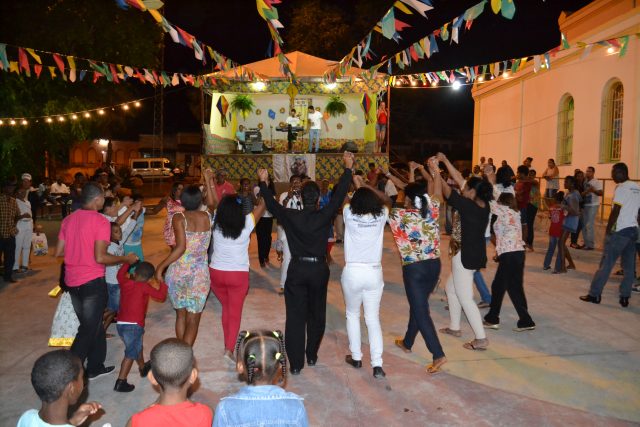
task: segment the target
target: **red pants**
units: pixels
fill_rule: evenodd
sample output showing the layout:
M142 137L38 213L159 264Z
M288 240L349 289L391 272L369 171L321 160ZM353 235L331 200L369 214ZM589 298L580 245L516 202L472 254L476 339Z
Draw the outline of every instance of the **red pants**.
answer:
M249 272L245 271L223 271L210 268L211 289L222 305L222 323L224 338L225 349L233 352L239 331L240 327L243 304L248 292L249 284Z

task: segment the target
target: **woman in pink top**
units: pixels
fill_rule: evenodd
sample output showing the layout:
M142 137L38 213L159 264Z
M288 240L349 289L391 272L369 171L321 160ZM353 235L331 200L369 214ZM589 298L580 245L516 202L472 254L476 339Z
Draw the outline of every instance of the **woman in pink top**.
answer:
M507 292L519 317L517 325L513 330L519 332L535 329L535 324L528 312L527 302L523 286L523 280L525 260L524 242L522 238L522 227L520 215L515 196L509 193L500 194L494 185L494 197L497 201L490 201L491 214L498 216L494 226L496 238L496 248L499 259L499 265L492 286L492 298L489 312L484 318L484 326L488 329L499 329L499 316L505 292ZM491 173L487 175L490 182L495 185L495 174Z

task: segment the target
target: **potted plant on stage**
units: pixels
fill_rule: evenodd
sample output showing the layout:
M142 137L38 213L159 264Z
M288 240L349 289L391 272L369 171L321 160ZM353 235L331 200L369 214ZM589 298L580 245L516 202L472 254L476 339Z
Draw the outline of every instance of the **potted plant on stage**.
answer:
M334 95L330 97L330 98L325 108L325 112L330 116L335 118L341 115L346 114L347 110L346 104L342 98L338 95Z
M249 114L253 112L255 105L253 99L248 95L237 95L231 102L230 106L233 112L241 114L244 120L246 120Z

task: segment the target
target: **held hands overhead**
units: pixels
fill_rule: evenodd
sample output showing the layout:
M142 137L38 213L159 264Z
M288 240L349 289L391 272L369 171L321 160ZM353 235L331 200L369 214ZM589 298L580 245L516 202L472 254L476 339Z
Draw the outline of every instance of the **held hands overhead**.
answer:
M346 151L345 151L343 155L343 161L346 169L352 169L354 165L355 158L353 153Z

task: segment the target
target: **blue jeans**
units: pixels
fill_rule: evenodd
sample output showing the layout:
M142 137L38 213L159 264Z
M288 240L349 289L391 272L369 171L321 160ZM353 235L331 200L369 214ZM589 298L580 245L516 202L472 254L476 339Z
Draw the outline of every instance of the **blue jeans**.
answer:
M308 152L314 152L312 151L318 152L320 145L320 129L310 129L309 132L309 143ZM315 150L312 150L314 139L315 141Z
M583 238L585 246L589 248L594 248L595 244L595 232L594 228L595 224L595 219L598 209L599 205L594 205L592 206L584 206L582 211L583 229Z
M614 266L619 256L624 274L620 287L620 297L630 297L632 286L635 280L635 267L636 249L635 245L638 237L638 227L628 227L606 236L604 249L599 268L596 272L592 280L589 295L596 297L600 296Z
M413 345L418 332L420 332L424 340L429 351L432 353L434 360L445 356L441 345L432 319L430 313L428 300L430 295L436 287L440 273L441 267L440 259L432 259L417 262L402 266L402 272L405 289L410 308L410 315L407 329L403 342L406 348L410 349Z
M106 356L106 337L102 322L104 310L107 304L108 295L106 283L103 276L76 287L69 287L69 292L74 310L79 320L79 328L70 350L83 362L87 358L87 365L86 370L89 374L101 372L104 368L104 363Z
M543 266L546 270L546 268L550 268L553 257L559 240L559 238L554 236L549 236L549 243L547 251L544 260Z
M108 296L107 309L115 313L119 312L120 296L120 291L119 284L107 283Z
M142 352L143 346L143 342L144 328L136 324L119 324L117 324L117 332L125 345L125 358L133 360L137 360Z
M481 272L479 270L475 270L473 278L474 278L474 282L479 293L481 298L481 301L490 304L491 302L491 294L485 282Z

